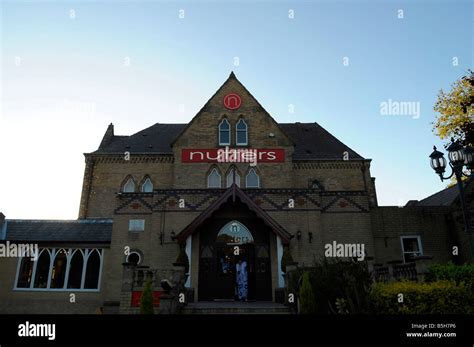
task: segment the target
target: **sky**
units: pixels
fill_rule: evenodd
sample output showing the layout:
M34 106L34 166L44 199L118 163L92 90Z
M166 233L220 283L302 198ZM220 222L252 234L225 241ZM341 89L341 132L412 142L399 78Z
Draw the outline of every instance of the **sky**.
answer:
M0 209L8 218L77 219L84 169L84 153L96 150L108 125L113 121L117 135L130 135L155 123L188 123L232 72L278 122L317 122L360 155L372 159L371 174L375 177L379 205L402 206L409 200L419 200L447 187L432 171L428 158L434 144L442 149L444 143L431 132L435 115L433 108L439 89L449 90L452 83L473 69L473 4L469 1L356 1L121 1L19 1L0 0ZM393 107L401 103L413 107L400 113ZM381 105L390 106L387 113Z

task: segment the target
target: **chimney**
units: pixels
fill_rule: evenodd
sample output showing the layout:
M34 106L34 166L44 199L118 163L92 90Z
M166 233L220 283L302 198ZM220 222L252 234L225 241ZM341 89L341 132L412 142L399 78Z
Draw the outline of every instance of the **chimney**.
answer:
M111 123L110 123L106 131L100 144L99 149L100 149L108 145L112 140L114 136L114 125Z

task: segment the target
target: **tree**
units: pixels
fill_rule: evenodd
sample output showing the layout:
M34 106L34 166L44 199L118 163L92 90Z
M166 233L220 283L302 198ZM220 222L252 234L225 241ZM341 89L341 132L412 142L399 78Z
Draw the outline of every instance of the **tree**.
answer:
M140 313L143 314L154 314L153 303L153 290L151 278L148 278L145 285L140 301Z
M308 314L315 313L315 300L313 291L310 280L310 274L308 271L304 271L302 279L302 283L299 294L300 298L300 312L303 314Z
M460 141L464 146L469 145L474 146L474 71L468 70L469 74L454 82L451 90L447 93L441 89L439 93L433 110L438 113L434 123L433 132L442 139L446 139L453 138Z

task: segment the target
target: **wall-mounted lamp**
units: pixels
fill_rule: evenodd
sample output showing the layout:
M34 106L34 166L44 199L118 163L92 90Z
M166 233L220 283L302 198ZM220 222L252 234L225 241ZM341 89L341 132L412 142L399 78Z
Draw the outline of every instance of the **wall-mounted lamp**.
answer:
M308 232L308 235L309 243L312 243L312 240L313 236L312 232Z
M301 240L301 238L302 234L300 230L298 230L296 234L297 240Z
M172 230L170 234L171 240L174 241L175 241L176 237L175 232Z

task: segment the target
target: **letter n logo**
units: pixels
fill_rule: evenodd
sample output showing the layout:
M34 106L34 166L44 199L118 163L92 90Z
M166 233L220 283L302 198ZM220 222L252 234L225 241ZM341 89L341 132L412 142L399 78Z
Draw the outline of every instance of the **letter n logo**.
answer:
M230 110L234 110L238 109L241 105L242 101L240 96L238 94L230 93L232 94L227 94L224 98L223 103L226 108Z

